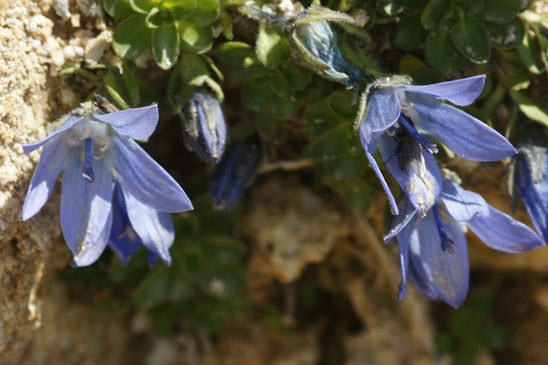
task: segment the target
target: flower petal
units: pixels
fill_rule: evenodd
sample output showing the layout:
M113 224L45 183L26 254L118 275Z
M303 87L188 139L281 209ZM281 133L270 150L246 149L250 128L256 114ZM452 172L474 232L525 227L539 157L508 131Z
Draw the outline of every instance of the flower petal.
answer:
M379 148L385 164L392 175L397 181L413 206L417 208L419 217L424 215L436 202L441 190L441 174L438 166L434 158L430 153L426 153L420 145L415 139L400 141L396 138L386 135L379 137ZM400 163L401 153L405 154L406 159L404 169L400 169ZM405 143L405 146L398 145Z
M123 190L129 192L137 199L150 207L160 211L169 212L180 212L192 209L192 204L186 194L176 181L158 164L133 140L127 137L119 136L114 136L112 148L110 150L110 158L120 181Z
M114 189L112 208L113 219L109 242L109 245L122 263L126 264L133 254L138 251L142 244L140 237L134 231L128 218L126 205L122 190L118 182L116 181Z
M499 133L482 122L457 108L439 101L430 99L420 95L411 94L409 98L410 104L409 115L419 132L429 135L437 139L458 155L467 159L478 161L497 161L516 153L515 149L507 139Z
M170 214L164 212L160 212L142 203L134 197L128 191L123 191L127 207L127 213L132 226L135 231L142 240L143 244L152 252L160 256L167 265L170 265L171 261L169 250L174 240L174 229Z
M23 151L27 154L35 150L44 145L49 141L50 141L54 138L63 134L73 127L85 121L85 117L78 115L71 115L61 126L52 133L43 139L35 142L23 144Z
M384 237L384 241L388 242L402 231L417 215L417 210L410 202L406 197L403 203L403 207L398 215L394 219L390 230Z
M392 213L396 215L400 212L395 199L374 157L375 152L377 143L375 138L374 143L369 144L360 136L361 142L370 165L374 172L377 176L388 198L389 203Z
M111 125L118 133L132 137L140 140L144 140L150 137L157 125L159 117L158 109L156 104L149 105L151 106L127 109L115 112L104 114L94 114L92 118Z
M485 244L494 249L501 251L512 253L518 253L528 251L536 248L545 245L544 241L529 227L506 214L490 206L488 214L477 214L472 219L467 222L469 227Z
M401 110L400 103L394 89L392 88L380 88L373 91L371 95L368 95L365 116L360 125L360 138L368 144L373 144L378 137L386 132L389 128L395 124L399 117Z
M22 213L22 218L24 221L35 215L43 206L46 202L62 169L63 169L68 151L67 145L58 140L51 140L45 144L38 164L35 170L31 181L28 190L23 206Z
M422 294L431 299L440 299L457 309L462 303L467 295L469 281L469 268L467 246L464 233L457 222L444 224L444 230L454 243L454 251L450 253L442 250L441 239L432 210L425 217L410 224L406 228L398 237L398 243L401 235L404 240L408 238L409 248L409 279Z
M548 241L548 174L546 174L548 167L548 159L546 155L546 147L537 147L535 149L540 149L540 156L545 155L543 163L540 167L545 171L539 170L536 175L529 163L529 159L522 152L521 147L516 162L516 169L515 176L516 186L519 193L530 218L537 230L543 237L545 241ZM531 157L537 157L535 163L541 163L542 159L535 156Z
M428 85L404 85L400 87L411 93L417 93L429 97L440 98L445 99L457 105L464 106L468 105L475 101L478 96L482 93L485 81L485 74L471 77Z
M463 189L457 184L448 179L444 179L442 187L442 192L440 197L443 202L448 213L455 220L461 222L471 220L475 214L482 214L484 215L489 214L489 206L480 195Z
M76 266L84 266L89 265L96 261L103 251L108 241L112 224L112 195L113 191L112 174L103 159L94 161L95 178L92 184L83 179L80 167L79 156L72 156L64 173L63 178L61 200L61 226L65 240L74 254L74 261Z

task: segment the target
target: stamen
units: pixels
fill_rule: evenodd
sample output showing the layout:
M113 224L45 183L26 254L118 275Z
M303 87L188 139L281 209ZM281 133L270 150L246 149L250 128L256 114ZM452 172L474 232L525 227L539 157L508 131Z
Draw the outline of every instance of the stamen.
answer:
M109 146L109 143L105 136L100 136L96 138L99 140L100 144L97 150L98 150L99 153L93 156L95 160L100 160L105 157L104 156L104 155Z
M81 168L82 175L84 179L90 183L94 182L94 174L92 166L92 138L86 138L84 142L84 157Z
M441 245L442 251L449 252L447 253L453 254L454 252L455 244L449 237L445 231L443 225L443 221L440 214L437 204L432 207L436 224L440 235L441 241Z
M400 114L399 120L414 138L420 143L423 148L431 154L438 153L438 148L436 144L420 134L406 118L403 114Z

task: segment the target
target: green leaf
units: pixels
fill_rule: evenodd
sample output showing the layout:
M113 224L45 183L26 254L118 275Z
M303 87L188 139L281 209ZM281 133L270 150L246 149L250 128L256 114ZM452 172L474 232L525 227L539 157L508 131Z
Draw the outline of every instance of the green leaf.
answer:
M130 107L134 107L138 105L140 98L139 88L136 80L130 69L125 65L124 65L121 73L118 68L110 67L103 78L105 88L110 97L120 108L124 109Z
M334 92L328 97L327 101L330 108L340 117L347 120L352 121L356 115L357 109L356 111L357 105L353 103L353 94L349 91L338 90Z
M290 61L282 61L279 67L279 71L283 74L286 79L291 80L291 86L294 91L300 91L304 90L309 83L312 76L302 68L298 67L294 62Z
M245 43L241 42L233 42L225 42L217 48L216 53L217 57L223 62L231 66L237 66L242 67L253 64L256 60L256 56L251 46Z
M177 20L189 20L194 13L196 9L196 5L199 0L164 0L162 3L162 7L170 11L173 17Z
M269 68L277 68L283 56L287 51L287 44L285 43L285 39L276 29L267 26L263 23L261 23L258 34L255 49L257 57L262 64Z
M133 302L137 307L144 308L149 308L166 300L169 296L171 288L173 284L172 275L170 275L169 268L162 264L159 264L149 273L145 279L137 288L134 294Z
M118 25L114 33L113 40L113 49L118 55L124 59L133 59L137 57L150 46L151 38L151 30L146 27L145 20L146 15L138 14L128 18Z
M409 51L414 50L418 48L425 37L426 33L421 23L419 16L408 16L403 19L398 26L396 34L394 41L394 44L403 49Z
M213 39L211 26L208 25L204 26L198 26L194 24L180 21L179 26L181 41L181 48L188 52L201 53L205 53L211 48Z
M488 61L490 54L490 47L489 36L484 25L478 21L472 18L464 18L452 27L451 32L451 38L458 51L471 61L475 63L485 63Z
M208 25L215 21L218 17L220 12L218 0L197 0L196 3L196 7L195 11L188 20L198 25Z
M179 41L178 30L176 24L172 23L173 24L163 25L154 30L152 38L152 52L155 60L160 67L165 70L172 68L174 66L179 53Z
M220 14L221 23L223 28L223 33L226 39L231 40L233 39L233 30L232 19L230 15L230 13L225 10L222 10Z
M347 123L340 123L340 124L329 130L323 133L305 148L305 155L323 161L331 160L348 153L350 146L348 141L352 138L353 128Z
M364 213L368 211L371 202L371 198L373 195L370 187L362 181L358 181L360 182L355 182L349 186L344 188L344 194L348 202L354 206L359 212Z
M540 123L548 127L548 111L538 106L530 99L526 96L515 91L510 91L510 95L514 101L518 104L519 109L530 119Z
M426 69L427 67L424 62L420 59L410 54L402 56L399 63L398 70L399 74L411 75L417 71L422 69Z
M436 29L438 25L440 20L446 13L448 9L449 4L449 0L430 0L430 1L425 8L421 16L421 23L427 30L432 31Z
M164 10L157 8L152 8L148 13L145 20L147 27L155 29L163 25L173 24L174 19L170 12L166 10Z
M536 44L532 42L532 40L526 31L521 43L518 47L517 50L523 62L530 72L534 74L540 74L542 71L542 66L539 57L540 52Z
M465 11L468 16L478 14L484 7L484 0L453 0L453 3L460 9Z
M136 12L143 14L147 14L151 9L155 7L162 2L160 1L162 0L129 0L129 3L132 9Z
M438 32L433 32L428 34L425 44L425 55L428 63L433 66L446 76L449 76L455 73L459 68L461 61L461 57L453 45L449 34Z
M484 19L490 22L501 24L505 24L509 23L514 20L514 19L521 9L520 0L485 0L485 6L482 15Z
M103 0L102 3L105 10L109 15L115 18L124 18L132 14L132 10L128 1L129 0Z
M502 70L498 71L499 79L502 83L506 89L518 91L529 87L530 81L529 73L522 68L512 64L508 62L503 62L502 66Z
M383 14L391 17L396 16L404 11L407 0L377 0L376 5L379 12Z
M508 24L504 24L486 23L487 28L490 38L490 40L494 47L505 49L509 49L514 48L521 44L525 33L525 28L522 21L516 17L512 22Z

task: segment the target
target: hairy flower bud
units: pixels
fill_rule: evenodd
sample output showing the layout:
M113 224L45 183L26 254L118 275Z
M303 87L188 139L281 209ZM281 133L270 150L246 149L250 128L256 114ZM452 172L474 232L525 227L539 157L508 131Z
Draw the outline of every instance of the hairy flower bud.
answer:
M329 23L330 21L354 24L355 20L349 15L318 6L312 6L305 11L297 15L293 20L286 28L286 34L291 50L292 55L299 63L315 72L321 76L330 80L342 83L350 88L355 87L359 84L360 72L345 61L338 46L336 33L334 33Z
M220 159L225 147L226 137L226 124L223 112L219 102L216 98L204 93L196 92L192 96L185 104L182 109L181 116L185 133L185 139L187 146L199 156L204 162L218 162Z
M210 182L210 197L215 208L221 210L226 210L230 209L243 197L250 182L255 175L262 162L264 154L264 148L261 140L259 136L255 134L250 136L245 139L230 146L213 172Z

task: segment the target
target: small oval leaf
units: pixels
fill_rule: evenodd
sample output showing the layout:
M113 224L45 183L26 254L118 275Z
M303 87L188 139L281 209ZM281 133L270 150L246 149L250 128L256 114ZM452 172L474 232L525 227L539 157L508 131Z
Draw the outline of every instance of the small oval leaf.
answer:
M483 24L472 18L464 18L452 27L451 32L451 38L458 51L471 61L478 64L485 63L488 61L490 54L490 45L488 32Z

